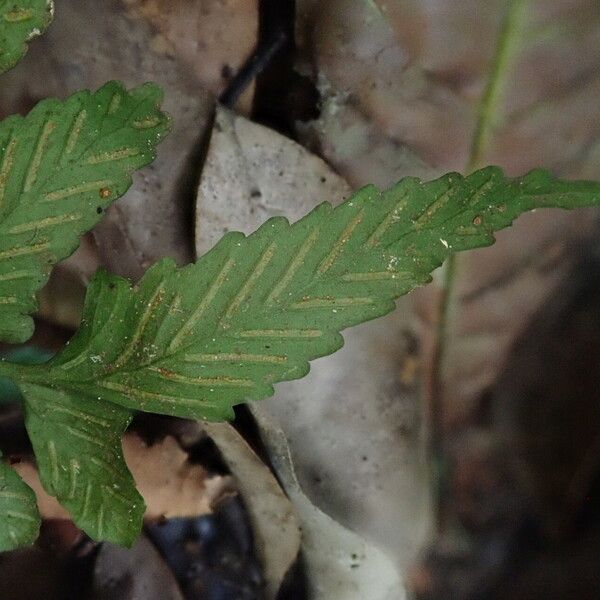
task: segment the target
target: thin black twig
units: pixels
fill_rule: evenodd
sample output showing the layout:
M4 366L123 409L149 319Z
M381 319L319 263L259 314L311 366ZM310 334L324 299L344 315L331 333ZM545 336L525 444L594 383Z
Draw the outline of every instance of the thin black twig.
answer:
M224 106L228 108L233 108L240 97L252 82L271 62L276 55L284 46L288 40L287 34L282 30L277 30L264 42L258 46L255 51L231 80L228 85L219 98L219 102Z

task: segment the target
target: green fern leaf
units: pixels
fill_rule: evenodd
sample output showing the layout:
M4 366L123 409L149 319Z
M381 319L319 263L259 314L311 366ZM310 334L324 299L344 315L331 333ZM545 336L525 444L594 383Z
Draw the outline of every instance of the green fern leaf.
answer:
M45 282L53 265L71 254L77 248L79 236L97 223L108 205L125 193L131 184L131 172L153 161L156 146L168 128L168 118L156 108L161 99L161 91L153 85L145 85L130 92L125 91L120 83L111 82L95 93L80 92L63 101L46 100L37 105L27 117L14 116L0 122L0 341L23 342L32 334L33 322L28 315L37 308L35 294Z
M27 42L39 35L45 30L52 20L54 8L53 0L0 0L0 73L7 71L15 65L27 51Z
M452 252L493 244L493 232L509 225L521 212L545 206L573 207L600 203L600 183L558 181L543 171L535 171L521 178L506 179L498 168L486 168L466 178L454 173L425 184L408 177L384 194L368 186L335 209L326 202L292 226L283 218L271 219L249 237L229 232L214 249L193 265L179 269L168 259L152 267L134 290L126 280L100 271L89 288L81 330L58 356L44 366L23 367L40 382L85 398L105 400L128 408L193 418L228 419L234 404L272 395L273 383L305 376L309 361L336 351L343 343L340 330L386 314L394 308L394 299L431 280L431 273Z
M118 406L111 405L89 398L82 403L78 396L41 386L25 384L20 387L27 400L25 407L25 422L36 456L41 481L45 489L57 498L63 506L69 510L76 524L94 539L110 541L129 546L134 542L140 530L145 506L124 461L120 439L131 419L131 411Z
M507 179L498 168L486 168L465 178L455 173L425 184L409 177L384 193L368 186L334 209L326 202L292 226L283 217L269 220L251 236L231 232L195 264L180 269L170 260L163 260L150 269L137 286L101 270L93 279L86 298L82 327L63 351L43 366L0 363L0 372L20 383L25 399L26 424L33 443L44 486L70 508L75 519L93 538L107 537L125 544L132 539L122 529L125 501L102 510L102 526L84 520L79 491L70 497L69 462L86 455L84 481L92 482L103 475L89 465L95 461L114 461L112 479L102 479L98 489L117 481L134 503L129 476L119 454L118 433L124 429L131 409L216 421L232 417L232 405L272 395L274 383L305 376L310 360L339 350L343 342L340 330L388 313L394 308L394 299L429 281L431 272L452 252L493 244L493 232L509 225L521 212L542 207L574 207L600 204L600 183L558 181L543 171L534 171L521 178ZM116 410L123 410L105 437L95 420ZM85 436L96 439L84 446Z
M35 494L21 479L17 473L5 462L0 461L0 552L8 551L34 542L38 535L40 524L40 518L37 507Z

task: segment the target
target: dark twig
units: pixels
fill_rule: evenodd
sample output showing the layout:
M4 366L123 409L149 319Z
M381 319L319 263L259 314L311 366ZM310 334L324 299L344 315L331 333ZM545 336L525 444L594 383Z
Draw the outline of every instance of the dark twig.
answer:
M276 30L269 38L259 45L253 54L231 80L228 85L219 98L219 102L224 106L228 108L233 108L240 97L252 82L270 63L277 54L284 46L288 40L287 34L281 30Z

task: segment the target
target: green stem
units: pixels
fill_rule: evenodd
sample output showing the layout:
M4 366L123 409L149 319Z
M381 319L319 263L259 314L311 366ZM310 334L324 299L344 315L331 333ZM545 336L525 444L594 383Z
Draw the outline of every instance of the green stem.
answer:
M477 120L466 173L471 173L481 166L484 153L499 112L498 106L502 96L511 62L518 48L526 12L527 0L513 0L508 7L499 38L491 71L487 85L479 105ZM444 407L442 399L444 364L446 359L448 342L448 326L451 321L451 314L456 303L455 292L455 283L458 277L459 265L456 255L451 255L443 267L442 280L438 307L434 347L432 357L431 378L429 394L429 409L432 426L430 436L431 452L437 465L441 465L442 453L442 439L445 422ZM441 506L443 494L439 493L437 505ZM440 515L438 511L438 523Z
M480 167L482 156L490 136L491 130L495 123L498 111L498 105L503 93L507 75L511 62L518 49L526 12L527 0L512 0L507 10L500 35L495 56L487 86L479 106L477 123L473 138L467 171L469 173Z

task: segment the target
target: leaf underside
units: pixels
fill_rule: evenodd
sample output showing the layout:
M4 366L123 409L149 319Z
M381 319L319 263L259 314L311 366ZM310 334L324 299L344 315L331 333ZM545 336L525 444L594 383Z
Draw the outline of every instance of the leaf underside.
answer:
M35 37L40 35L45 30L52 20L54 8L52 0L0 0L0 73L7 71L15 65L27 51L27 43Z
M384 193L371 186L363 189L335 209L326 202L292 226L283 218L272 218L250 236L230 232L213 249L194 264L180 269L169 259L155 264L137 286L101 270L89 286L81 328L62 352L43 366L14 365L26 399L26 424L39 460L42 482L66 505L69 499L69 463L79 456L79 445L59 450L59 433L66 422L85 436L72 433L69 439L102 436L101 425L94 421L119 406L126 411L102 439L104 456L119 452L118 431L124 429L127 410L140 410L198 419L221 420L232 417L232 405L272 395L274 383L302 377L309 371L309 361L339 349L343 342L340 330L388 313L394 308L394 299L431 280L431 273L450 253L493 244L493 232L509 225L522 212L541 207L573 207L600 204L600 183L558 181L540 169L517 179L507 179L498 168L488 167L465 178L453 173L426 184L409 177ZM102 528L82 521L81 506L68 505L75 519L93 537L103 537L110 529L114 541L128 542L111 520L122 520L123 501L104 511ZM48 441L56 443L56 464L48 463ZM116 460L114 481L122 481L124 465ZM86 445L91 454L99 448L99 440Z
M4 461L0 461L0 552L11 550L20 546L33 543L38 535L40 524L40 518L37 507L35 494L21 479L17 473Z
M72 254L79 242L79 236L90 229L102 218L104 210L131 186L131 172L153 161L156 145L168 129L168 118L157 109L162 95L157 86L145 85L128 92L119 83L111 82L95 93L78 92L63 102L53 99L41 101L26 117L12 116L0 123L0 341L23 342L32 335L33 323L30 315L37 307L35 294L44 285L54 264Z
M77 517L77 525L84 530L93 533L95 538L130 545L138 536L145 507L143 499L137 491L132 477L124 461L121 445L121 437L131 420L131 410L89 398L82 403L77 396L33 384L22 384L21 389L26 398L26 424L36 457L41 481L45 489L60 500L61 504Z

